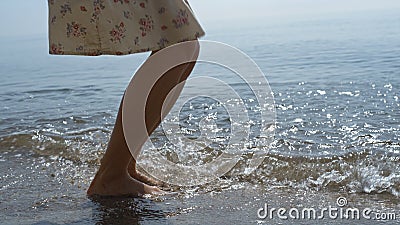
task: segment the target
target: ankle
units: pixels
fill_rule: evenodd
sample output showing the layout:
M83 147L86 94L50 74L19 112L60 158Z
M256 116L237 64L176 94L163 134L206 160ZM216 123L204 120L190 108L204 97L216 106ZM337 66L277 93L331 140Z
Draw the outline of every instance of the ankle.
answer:
M99 169L98 174L104 179L110 180L124 176L128 175L126 168L116 167L112 165L106 165L102 164Z

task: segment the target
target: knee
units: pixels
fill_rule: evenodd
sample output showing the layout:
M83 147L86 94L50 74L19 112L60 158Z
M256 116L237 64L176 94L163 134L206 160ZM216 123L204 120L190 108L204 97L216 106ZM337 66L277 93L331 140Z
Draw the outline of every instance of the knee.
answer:
M198 40L197 39L193 40L184 42L180 45L177 45L179 53L188 63L193 62L195 63L199 56L200 48L200 44Z
M189 42L187 43L189 43L187 52L193 55L192 56L193 60L197 60L199 55L200 49L200 44L198 40L197 39Z
M194 39L196 40L193 40L185 42L184 48L182 48L182 51L189 56L195 60L197 60L199 55L200 49L200 44L198 40L199 39ZM153 51L152 51L150 56L155 54L162 50L155 50Z
M176 54L180 54L183 59L184 57L184 62L183 60L181 64L175 66L168 71L169 72L167 76L162 76L166 78L171 79L175 82L178 81L179 83L187 79L191 73L198 59L200 51L200 44L198 40L196 39L197 40L188 41L183 43L183 45L179 45L179 52ZM159 51L153 51L151 55L155 54ZM173 55L170 56L173 57ZM161 51L163 50L158 50Z

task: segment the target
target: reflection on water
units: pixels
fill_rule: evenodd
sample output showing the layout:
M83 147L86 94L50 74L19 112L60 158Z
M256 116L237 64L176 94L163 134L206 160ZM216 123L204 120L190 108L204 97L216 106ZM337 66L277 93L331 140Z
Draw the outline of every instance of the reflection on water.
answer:
M139 224L143 220L149 223L153 222L156 223L166 223L166 219L169 215L168 216L168 212L163 211L155 202L149 199L140 199L118 198L102 198L99 197L90 199L95 203L93 216L93 220L101 224Z

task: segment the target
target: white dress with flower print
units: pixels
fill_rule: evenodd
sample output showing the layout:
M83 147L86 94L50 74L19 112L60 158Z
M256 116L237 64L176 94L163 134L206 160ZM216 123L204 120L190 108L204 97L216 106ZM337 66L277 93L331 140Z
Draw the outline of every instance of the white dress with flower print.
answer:
M121 55L147 51L157 50L176 43L188 40L193 40L204 35L204 31L195 17L187 1L183 0L48 0L49 10L49 54L81 55Z

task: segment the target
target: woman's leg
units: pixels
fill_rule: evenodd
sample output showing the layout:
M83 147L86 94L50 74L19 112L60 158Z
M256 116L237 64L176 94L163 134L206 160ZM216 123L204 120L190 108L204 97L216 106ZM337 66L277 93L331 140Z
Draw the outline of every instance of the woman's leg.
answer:
M146 124L148 131L149 135L151 135L161 122L163 118L161 118L161 108L166 96L170 91L170 87L165 86L165 82L162 78L155 85L153 89L150 93L149 100L148 102L153 104L148 104L146 108ZM175 88L170 95L169 104L174 104L179 97L183 89L183 85L175 86L182 82L185 82L193 70L196 63L197 62L193 62L180 65L172 69L169 73L176 75L181 74L176 81L174 76L166 82L172 82ZM158 182L138 172L136 168L136 160L132 157L128 167L128 171L130 175L136 179L151 185L161 185L161 182Z
M136 172L136 163L132 156L126 143L122 127L122 103L121 103L114 128L106 152L101 161L101 165L87 192L90 195L137 195L156 193L162 192L158 188L149 186L134 178L146 181L145 177ZM147 100L145 111L146 116L145 121L149 135L157 128L163 118L161 118L161 111L165 100L169 92L179 83L186 80L190 74L196 62L191 62L177 66L165 73L155 84L151 90ZM169 104L175 103L182 89L176 89L169 99ZM197 56L199 50L197 45L192 54ZM138 146L143 146L144 143L138 143ZM131 161L129 173L128 172L128 166ZM133 177L128 174L130 173Z

